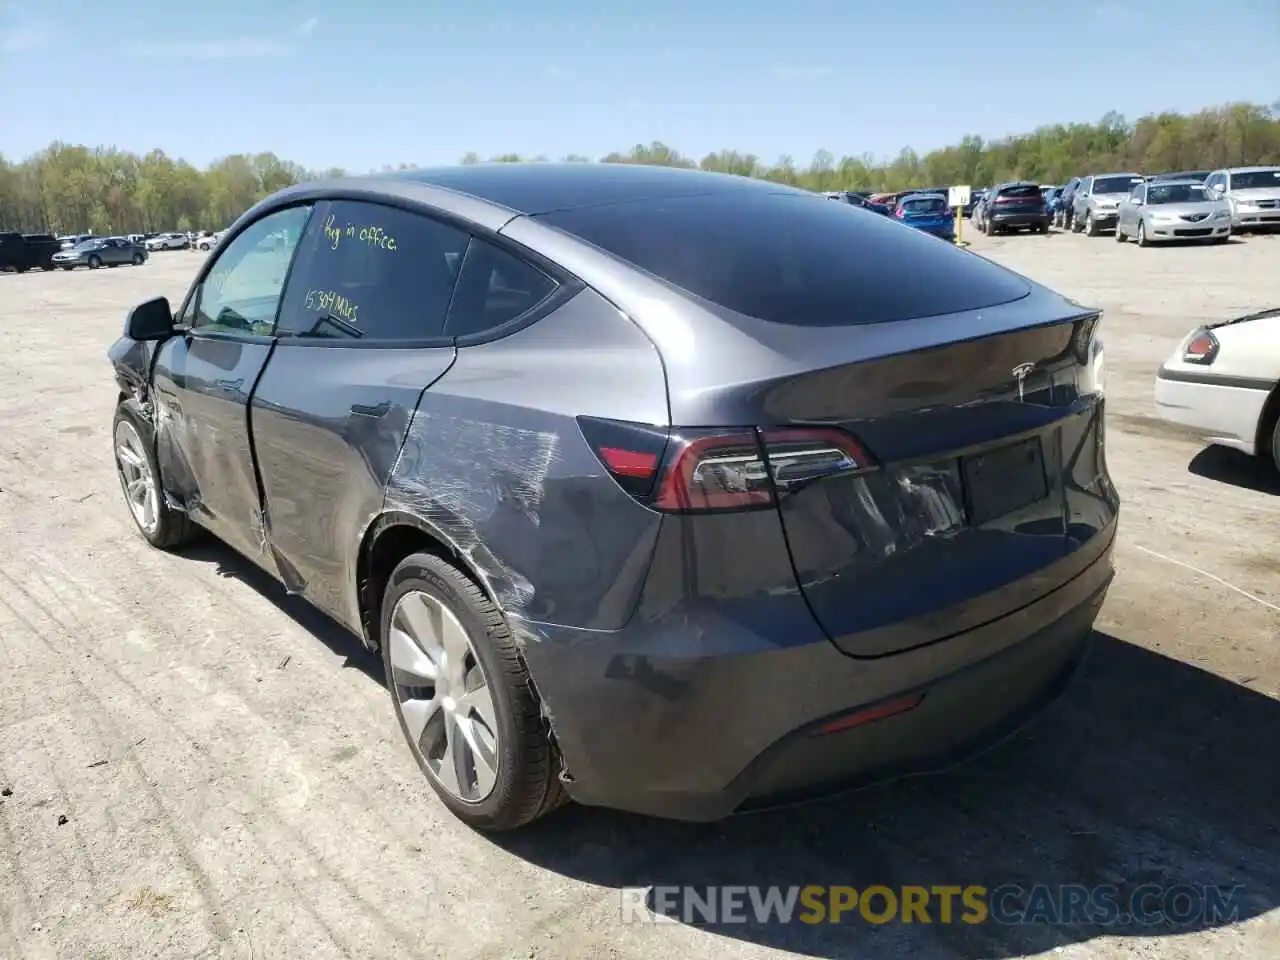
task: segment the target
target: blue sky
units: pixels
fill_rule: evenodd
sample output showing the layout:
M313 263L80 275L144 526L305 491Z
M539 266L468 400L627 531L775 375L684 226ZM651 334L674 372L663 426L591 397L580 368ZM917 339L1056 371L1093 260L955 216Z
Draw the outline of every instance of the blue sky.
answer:
M59 140L143 151L157 146L200 165L227 153L268 150L310 167L341 166L357 172L400 161L420 165L455 162L466 152L593 156L657 139L695 157L722 147L752 152L770 162L785 153L806 164L816 150L887 157L906 144L922 152L974 133L991 138L1058 121L1094 121L1113 108L1130 118L1161 109L1192 110L1233 100L1280 101L1280 1L1234 0L1223 9L1199 0L1122 0L1077 4L1004 0L865 2L861 0L603 0L360 0L217 0L189 4L166 0L70 5L21 0L0 5L0 150L15 159Z

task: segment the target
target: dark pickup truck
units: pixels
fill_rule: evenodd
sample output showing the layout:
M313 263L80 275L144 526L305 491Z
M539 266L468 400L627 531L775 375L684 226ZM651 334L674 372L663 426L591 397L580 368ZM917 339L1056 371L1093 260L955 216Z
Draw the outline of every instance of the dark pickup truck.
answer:
M0 270L13 270L19 274L35 268L46 270L53 270L52 256L60 250L60 243L54 236L47 234L23 234L12 232L0 233Z

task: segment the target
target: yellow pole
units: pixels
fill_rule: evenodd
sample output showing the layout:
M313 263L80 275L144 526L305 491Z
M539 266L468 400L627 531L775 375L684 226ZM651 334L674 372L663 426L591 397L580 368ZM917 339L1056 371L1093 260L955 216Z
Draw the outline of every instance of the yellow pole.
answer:
M958 204L955 208L956 227L955 232L955 243L962 246L962 225L963 221L962 212L962 207Z

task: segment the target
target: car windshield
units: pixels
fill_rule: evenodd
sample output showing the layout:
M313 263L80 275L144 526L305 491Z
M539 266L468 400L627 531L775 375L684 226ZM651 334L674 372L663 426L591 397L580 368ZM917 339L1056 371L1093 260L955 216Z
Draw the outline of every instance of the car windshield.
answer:
M947 202L941 197L914 197L905 199L901 205L907 213L935 213L945 211Z
M1133 176L1117 176L1100 178L1094 181L1093 188L1093 194L1126 194L1130 192L1134 184L1142 182L1142 178Z
M1231 173L1231 186L1233 190L1263 188L1280 188L1280 167L1271 170L1236 173Z
M1147 201L1151 204L1186 203L1204 202L1209 199L1203 186L1195 184L1175 184L1165 185L1154 185L1149 187Z

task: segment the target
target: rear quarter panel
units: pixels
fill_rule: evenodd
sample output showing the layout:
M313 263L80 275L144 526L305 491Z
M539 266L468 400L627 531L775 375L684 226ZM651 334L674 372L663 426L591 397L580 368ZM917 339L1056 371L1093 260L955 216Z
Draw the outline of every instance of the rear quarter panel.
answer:
M657 424L669 422L664 369L655 347L636 326L598 293L587 289L535 324L497 341L459 348L456 363L422 396L388 486L385 509L419 516L444 535L481 575L502 609L523 619L602 630L620 629L634 610L654 549L662 517L631 499L607 474L583 438L575 419L579 414Z

